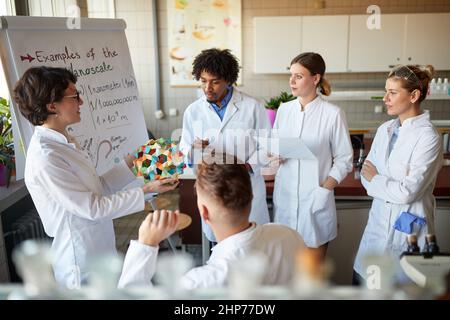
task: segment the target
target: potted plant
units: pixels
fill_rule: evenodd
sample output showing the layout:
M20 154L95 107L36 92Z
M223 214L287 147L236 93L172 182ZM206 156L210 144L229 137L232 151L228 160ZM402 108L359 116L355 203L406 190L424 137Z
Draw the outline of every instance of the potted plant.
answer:
M15 165L14 156L14 148L12 130L11 115L8 101L5 99L0 97L0 186L9 186L10 176L11 178L11 173L14 169Z
M277 110L281 104L282 103L290 101L296 99L292 94L288 94L287 92L283 91L277 96L273 97L268 101L266 101L266 106L265 104L266 109L272 128L275 120Z

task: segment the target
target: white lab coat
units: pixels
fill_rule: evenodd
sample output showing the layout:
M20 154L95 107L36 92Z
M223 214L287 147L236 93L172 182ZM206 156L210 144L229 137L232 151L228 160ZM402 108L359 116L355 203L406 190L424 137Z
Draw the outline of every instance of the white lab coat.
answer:
M317 162L308 160L287 159L279 168L275 178L274 195L274 221L291 227L299 232L308 247L317 247L334 239L337 234L337 227L336 210L333 191L320 187L329 175L340 183L352 169L353 151L344 112L340 108L318 97L306 105L302 112L299 99L282 104L278 110L274 126L274 136L295 138L300 138L317 158Z
M287 285L291 284L295 274L295 258L297 253L305 247L301 238L295 231L285 226L274 224L257 225L253 223L251 227L239 233L233 235L221 241L213 247L211 256L204 266L195 268L187 272L181 279L181 287L188 289L222 287L227 285L230 270L234 262L241 260L253 253L260 253L264 255L268 264L262 280L262 285ZM125 258L122 274L119 283L120 288L137 286L152 286L151 280L156 270L156 262L159 248L145 245L132 240Z
M257 134L269 136L271 127L265 109L259 101L234 88L232 97L227 106L222 122L204 95L189 106L184 113L182 135L180 143L180 149L184 154L189 155L193 152L192 145L196 138L204 139L208 138L212 147L219 151L238 156L240 160L248 162L252 168L251 180L253 193L252 207L249 220L260 224L269 223L269 215L266 200L266 192L265 183L261 171L261 166L267 163L266 153L256 145L256 141L253 137ZM211 242L216 240L210 228L202 220L202 226L206 236Z
M53 239L52 248L55 259L53 266L56 280L62 285L71 288L77 288L81 283L85 283L87 276L87 264L91 258L101 254L116 253L114 232L112 219L143 210L145 204L143 191L140 187L118 192L123 187L136 179L124 161L99 178L88 156L80 150L74 139L68 141L65 136L55 131L41 126L37 126L29 145L25 170L25 183L42 220L45 231Z
M395 127L400 125L399 119L390 120L381 125L378 129L369 153L367 159L372 162L379 173L369 182L361 176L362 185L366 188L368 194L374 198L367 223L354 264L354 270L364 277L368 274L364 271L363 261L364 256L368 254L389 254L398 259L401 253L407 249L407 234L393 229L394 223L402 212L407 212L426 219L427 226L421 227L416 224L413 232L417 232L420 247L423 248L426 232L434 233L434 218L435 198L432 194L437 176L442 164L442 145L440 136L430 121L429 112L426 111L421 115L405 120L399 128L398 137L390 156L388 152L390 140Z

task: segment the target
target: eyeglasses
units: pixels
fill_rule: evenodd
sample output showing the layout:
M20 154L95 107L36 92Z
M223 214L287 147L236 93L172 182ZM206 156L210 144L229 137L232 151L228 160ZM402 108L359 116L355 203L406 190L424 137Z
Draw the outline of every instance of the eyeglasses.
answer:
M400 65L396 67L389 73L389 74L388 78L393 77L401 78L418 85L421 92L422 88L422 83L415 73L407 66L405 65Z
M66 95L62 97L65 98L76 98L76 99L78 102L79 104L81 101L80 94L81 93L77 90L75 94L71 95Z

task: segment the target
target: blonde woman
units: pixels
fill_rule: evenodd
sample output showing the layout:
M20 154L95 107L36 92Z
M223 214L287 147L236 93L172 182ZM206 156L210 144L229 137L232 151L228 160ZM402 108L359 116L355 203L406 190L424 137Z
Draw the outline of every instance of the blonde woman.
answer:
M421 110L420 104L426 98L433 69L430 65L424 71L416 66L409 65L396 67L389 75L386 81L384 101L388 114L397 118L386 122L379 127L367 158L361 172L363 185L366 189L368 194L374 198L369 214L369 218L361 241L354 265L354 284L359 283L366 275L363 265L364 256L368 254L389 254L397 258L407 249L407 238L408 234L416 233L421 247L423 247L427 233L434 233L434 217L435 199L433 195L433 191L437 175L442 165L442 145L439 134L431 123L429 111ZM402 281L402 275L397 280Z

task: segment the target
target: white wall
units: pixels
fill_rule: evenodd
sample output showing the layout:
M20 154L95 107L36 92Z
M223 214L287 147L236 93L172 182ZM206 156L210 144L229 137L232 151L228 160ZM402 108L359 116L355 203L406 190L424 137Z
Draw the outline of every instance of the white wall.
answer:
M154 133L158 130L154 115L156 108L156 88L155 84L157 80L155 74L156 61L154 51L156 46L153 31L153 19L154 1L148 0L130 0L126 1L120 0L115 0L115 12L116 18L124 19L127 24L126 33L132 61L137 80L139 93L144 112L147 128Z
M28 3L29 4L30 16L65 17L71 14L66 10L72 5L76 5L78 1L74 0L29 0Z
M93 18L115 18L115 1L113 0L88 0L87 3L88 13L88 17Z

